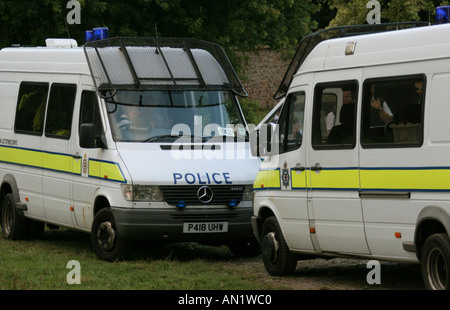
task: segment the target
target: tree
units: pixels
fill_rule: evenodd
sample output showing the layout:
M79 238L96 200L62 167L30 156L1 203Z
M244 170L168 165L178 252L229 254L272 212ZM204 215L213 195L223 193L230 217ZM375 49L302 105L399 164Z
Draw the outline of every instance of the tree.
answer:
M78 0L81 5L81 25L67 25L66 16L69 11L66 7L67 1L55 0L2 0L0 4L0 47L8 46L14 43L25 45L42 45L47 37L72 37L82 44L84 40L84 31L99 26L108 26L112 36L156 36L173 36L194 37L212 41L227 47L235 47L241 50L253 49L256 45L266 45L278 49L294 47L302 37L316 28L318 24L310 17L318 11L319 5L307 0L159 0L135 0L131 1L115 0Z
M381 23L393 22L416 21L427 21L434 22L435 14L435 7L448 4L448 1L430 0L378 0L381 6ZM367 24L367 15L371 9L366 7L369 0L328 0L331 9L336 9L337 13L334 19L330 22L329 27L346 25Z

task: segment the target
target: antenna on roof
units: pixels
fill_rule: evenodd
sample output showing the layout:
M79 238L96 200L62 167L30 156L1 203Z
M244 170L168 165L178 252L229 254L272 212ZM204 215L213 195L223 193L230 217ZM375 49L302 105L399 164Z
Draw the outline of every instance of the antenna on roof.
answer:
M69 28L68 27L66 18L64 18L64 20L67 32L68 36L68 38L72 38L70 36Z

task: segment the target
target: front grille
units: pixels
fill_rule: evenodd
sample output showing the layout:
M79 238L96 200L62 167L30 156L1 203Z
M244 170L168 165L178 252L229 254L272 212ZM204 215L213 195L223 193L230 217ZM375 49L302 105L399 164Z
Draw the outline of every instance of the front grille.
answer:
M201 185L197 185L195 186L159 186L162 192L166 202L171 205L176 205L178 201L184 201L188 205L229 205L230 200L234 200L238 203L242 200L242 196L246 185L207 186L213 191L213 197L211 201L207 203L204 203L200 201L197 195L198 190L203 186Z

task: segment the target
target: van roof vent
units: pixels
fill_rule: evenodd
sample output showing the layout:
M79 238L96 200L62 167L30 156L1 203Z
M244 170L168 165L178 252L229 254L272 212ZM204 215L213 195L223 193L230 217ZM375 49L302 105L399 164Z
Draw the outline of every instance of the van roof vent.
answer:
M65 39L53 38L49 38L45 40L46 44L47 47L62 48L73 48L78 46L77 41L73 39Z

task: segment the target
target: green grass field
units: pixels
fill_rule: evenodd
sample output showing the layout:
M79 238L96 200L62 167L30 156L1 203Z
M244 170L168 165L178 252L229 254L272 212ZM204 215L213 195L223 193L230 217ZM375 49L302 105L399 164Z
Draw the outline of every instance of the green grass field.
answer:
M0 236L0 290L72 290L76 289L89 290L234 290L273 289L270 284L252 271L260 258L239 258L235 256L225 247L217 247L203 246L193 243L180 243L163 245L147 244L141 243L137 245L131 257L125 261L110 263L99 260L91 249L88 234L78 232L70 230L61 229L53 231L47 230L41 239L30 241L9 241ZM73 260L79 262L80 284L69 284L67 280L68 273L73 280L74 265L67 266L68 262Z

